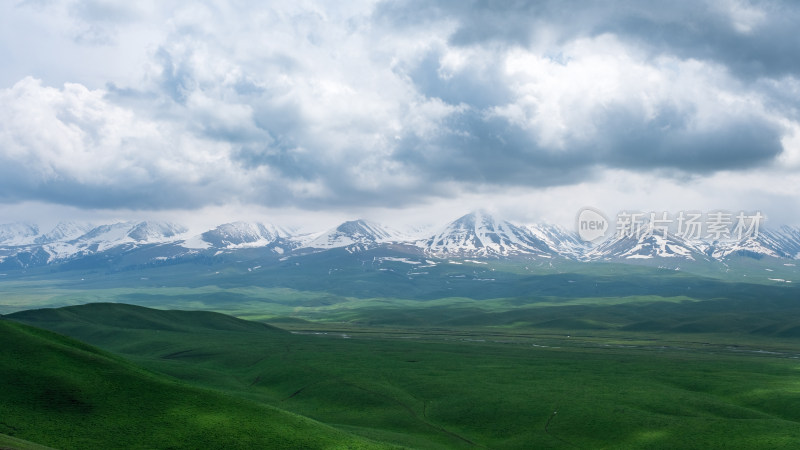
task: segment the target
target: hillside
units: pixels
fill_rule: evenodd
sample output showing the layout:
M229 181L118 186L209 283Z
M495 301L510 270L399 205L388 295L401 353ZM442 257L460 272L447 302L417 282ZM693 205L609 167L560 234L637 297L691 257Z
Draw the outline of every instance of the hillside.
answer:
M372 448L376 445L305 418L273 408L186 385L141 369L123 360L81 342L44 330L2 319L0 323L0 377L3 381L0 402L0 432L9 436L63 449L118 448L329 448L333 447Z
M128 310L158 317L163 311L143 310L126 305L88 305L70 309L74 318L48 322L106 350L124 355L143 367L192 385L226 393L210 399L195 397L197 391L166 381L154 386L126 378L102 393L133 417L140 417L138 407L159 420L158 431L177 433L176 440L198 435L196 418L203 418L207 427L216 422L238 427L239 434L261 423L263 412L250 402L276 407L371 439L414 448L610 448L795 449L800 441L800 395L795 391L797 347L792 335L778 338L759 335L661 332L662 324L674 330L672 321L656 324L640 322L630 330L597 329L627 309L621 307L603 311L588 304L579 315L513 314L458 319L447 326L371 326L301 322L294 327L295 334L277 333L270 329L235 331L198 327L191 331L105 326L80 318L108 310L111 323ZM431 308L423 310L386 311L387 323L407 322L441 313ZM649 317L681 319L662 304L655 303L639 312ZM532 328L482 327L477 324L534 320L542 323ZM104 388L105 379L81 373L74 383L86 381L89 393ZM141 396L121 406L115 389L127 390L132 383ZM58 365L59 378L84 369L49 359L49 366ZM91 412L114 424L120 419L95 406ZM298 449L338 445L333 437L324 444L297 444ZM295 432L325 437L307 423ZM191 411L180 416L182 429L171 428L174 412ZM73 398L89 404L93 399L75 388ZM56 413L73 422L80 415L63 409ZM231 414L225 408L238 397L242 406ZM24 313L30 321L40 314L53 316L52 310ZM633 319L640 305L628 305L629 319ZM22 437L55 446L31 434ZM135 420L127 426L141 430L145 428ZM203 448L221 448L217 439ZM182 322L184 313L175 312L175 322ZM276 448L272 445L252 444L253 448ZM271 426L285 422L270 417ZM151 406L171 402L167 409ZM47 368L39 366L33 373L40 374ZM214 413L204 412L215 402ZM50 410L40 405L42 415Z
M221 331L243 331L285 333L284 331L266 324L238 319L228 315L206 311L176 311L153 309L139 306L115 303L94 303L89 305L81 305L69 307L22 311L13 315L14 319L46 328L48 323L70 323L76 326L84 324L99 327L130 329L193 332L212 330Z

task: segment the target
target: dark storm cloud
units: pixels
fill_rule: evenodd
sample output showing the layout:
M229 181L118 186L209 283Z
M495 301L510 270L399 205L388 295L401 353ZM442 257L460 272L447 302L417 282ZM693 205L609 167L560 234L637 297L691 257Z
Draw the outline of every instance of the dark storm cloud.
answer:
M569 184L586 177L587 169L597 163L584 155L574 152L558 152L542 148L533 141L529 133L501 118L486 118L481 113L471 110L453 116L447 120L441 133L434 138L423 139L415 135L406 136L398 147L396 157L425 172L428 178L485 184L545 186Z
M597 161L608 166L635 169L672 168L691 173L710 173L722 170L738 170L749 169L772 160L782 152L781 129L757 117L737 117L729 120L716 127L694 131L685 115L678 111L664 109L652 120L644 121L638 115L625 111L610 111L600 126L607 132L600 135L601 139L593 145ZM592 154L593 147L586 152Z
M687 173L712 173L716 171L750 169L773 159L782 151L779 130L774 125L755 118L744 118L727 122L718 128L700 131L691 130L685 116L676 111L663 110L655 119L646 121L628 110L610 111L599 119L599 139L588 142L576 139L568 144L566 149L551 149L537 144L531 133L501 118L490 118L471 110L451 117L443 128L447 130L432 139L422 139L414 135L406 136L398 147L396 157L425 172L429 178L501 185L524 185L540 187L577 183L593 179L592 171L600 167L645 170L668 168Z
M764 19L754 26L752 31L738 31L730 19L694 5L687 5L687 14L684 20L661 21L651 15L636 15L622 19L617 23L597 27L598 31L610 31L642 42L655 53L672 53L680 57L712 61L725 65L733 73L743 78L776 77L797 74L800 69L800 59L794 57L800 50L800 41L796 32L800 17L796 4L777 2L753 3L764 8Z
M779 77L800 72L800 38L796 31L800 18L800 9L795 2L785 1L720 2L689 0L647 2L622 0L607 2L595 2L586 0L502 1L448 1L430 2L419 0L398 1L384 2L376 10L376 19L402 27L413 27L428 23L455 21L458 26L448 39L451 44L463 46L499 43L528 47L545 31L549 33L555 45L580 37L590 37L605 33L616 34L648 49L655 55L667 54L722 63L739 76L750 78L762 76ZM752 18L743 11L737 21L737 5L740 9L753 8Z

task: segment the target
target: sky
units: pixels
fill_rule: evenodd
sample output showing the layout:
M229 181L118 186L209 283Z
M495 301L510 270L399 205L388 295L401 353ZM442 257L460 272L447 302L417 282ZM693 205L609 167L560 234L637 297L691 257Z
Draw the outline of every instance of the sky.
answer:
M800 224L800 24L800 3L785 1L692 0L652 1L352 1L348 2L15 0L0 3L0 223L62 221L169 220L200 228L237 220L257 220L291 226L313 226L362 217L382 222L422 225L445 222L477 208L517 222L572 224L579 209L588 205L612 215L619 211L761 211L771 224Z

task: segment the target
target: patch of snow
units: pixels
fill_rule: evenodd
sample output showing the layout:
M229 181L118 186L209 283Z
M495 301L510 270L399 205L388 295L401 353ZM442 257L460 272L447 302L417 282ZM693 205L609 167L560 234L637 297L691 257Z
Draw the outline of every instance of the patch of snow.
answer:
M180 242L179 245L187 249L207 249L211 247L210 243L203 240L202 236L198 235L199 236L194 236L185 240Z
M396 257L377 257L379 258L375 258L379 261L390 261L399 262L407 264L418 265L422 263L418 261L409 260L411 259Z

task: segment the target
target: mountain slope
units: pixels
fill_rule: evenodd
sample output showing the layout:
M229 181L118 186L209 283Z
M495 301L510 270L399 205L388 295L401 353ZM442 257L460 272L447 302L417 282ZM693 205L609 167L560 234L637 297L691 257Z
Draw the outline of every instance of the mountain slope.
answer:
M201 235L202 240L216 248L230 248L253 247L265 246L279 239L288 237L289 233L285 230L271 224L253 223L243 222L242 221L224 224L206 232Z
M499 221L484 212L472 212L450 223L432 237L418 243L428 255L437 256L497 257L501 256L526 255L549 258L558 255L558 250L550 246L546 240L525 228L514 225L506 221Z
M586 243L580 240L577 234L562 227L554 225L542 224L526 226L527 230L534 236L546 244L548 248L553 249L561 255L573 259L581 259L589 249Z
M185 227L167 222L155 222L145 221L136 224L127 234L127 236L137 242L168 242L177 236L186 232L187 230Z
M141 221L143 222L123 222L98 226L85 231L89 226L71 223L61 223L48 233L29 238L25 245L0 248L0 262L5 267L17 267L24 268L62 262L109 251L129 250L143 246L173 242L187 231L185 227L167 222Z
M91 230L91 226L87 224L81 224L73 222L60 222L50 231L35 238L34 243L39 244L44 244L62 241L69 241L78 238Z
M702 250L693 243L672 234L663 235L660 231L649 234L644 233L639 236L630 235L626 236L615 235L590 251L587 255L590 260L613 260L618 259L627 260L665 258L692 261L698 261L707 259Z
M324 448L339 447L368 448L370 443L316 422L273 408L226 396L220 393L191 387L138 368L126 361L73 339L6 319L0 319L0 377L3 381L3 393L0 397L0 433L59 448Z
M362 249L371 248L383 242L390 242L396 238L398 234L378 224L361 219L345 222L334 228L318 235L313 235L303 243L303 247L322 249L326 249L348 247Z
M170 242L187 230L183 226L165 222L158 222L144 221L142 222L126 222L97 226L77 238L67 241L58 241L43 245L41 249L51 255L51 260L65 260L77 256L94 254L121 247L133 248L137 246Z
M741 240L716 243L711 247L712 255L715 259L723 260L733 256L741 256L755 258L768 257L794 259L800 258L800 229L786 226L776 229L769 229L761 230L757 236L749 236Z
M39 233L39 228L35 225L19 223L0 224L0 244L11 246L18 246L28 244L34 240Z

